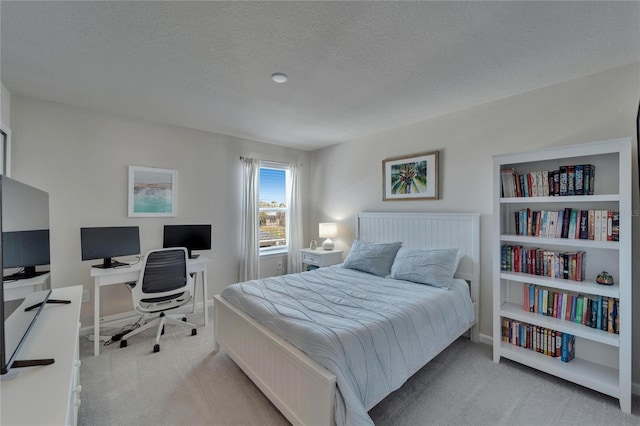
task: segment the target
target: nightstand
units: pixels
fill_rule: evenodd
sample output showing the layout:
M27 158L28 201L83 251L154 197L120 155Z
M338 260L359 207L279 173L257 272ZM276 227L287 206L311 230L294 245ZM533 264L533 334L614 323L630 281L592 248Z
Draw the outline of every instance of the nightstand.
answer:
M342 250L304 249L300 249L301 257L301 269L306 271L305 264L319 267L323 267L341 263L342 261Z

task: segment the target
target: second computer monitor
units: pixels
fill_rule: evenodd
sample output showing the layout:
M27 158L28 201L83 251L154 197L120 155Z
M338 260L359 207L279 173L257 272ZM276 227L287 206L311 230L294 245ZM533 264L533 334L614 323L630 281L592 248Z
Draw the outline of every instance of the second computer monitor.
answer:
M174 247L183 247L187 248L190 258L195 258L199 255L193 255L192 250L211 250L211 225L164 225L163 248Z
M99 268L111 268L121 266L125 266L126 264L112 259L113 257L135 255L140 254L140 249L139 228L136 226L129 226L125 227L99 227L81 228L81 244L82 260L103 259L103 263L92 266Z

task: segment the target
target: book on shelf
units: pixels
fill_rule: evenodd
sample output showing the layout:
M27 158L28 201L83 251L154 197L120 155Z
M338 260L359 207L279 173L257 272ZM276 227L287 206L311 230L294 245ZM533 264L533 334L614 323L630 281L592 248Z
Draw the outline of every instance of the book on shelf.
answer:
M606 210L602 210L601 213L602 218L601 221L601 236L600 240L605 241L607 241L608 229L609 222L608 217L608 211Z
M612 231L611 233L612 237L612 241L619 241L619 211L613 211L612 214Z
M554 358L559 358L565 362L571 361L575 355L575 337L571 335L552 329L502 317L501 332L502 341L526 349Z
M580 213L580 220L579 233L578 238L581 239L588 239L588 210L581 210Z
M576 165L575 168L575 180L574 187L575 195L584 195L584 187L583 183L584 171L584 165Z
M565 208L563 211L563 226L561 232L561 238L568 238L570 226L570 222L571 210L570 208Z
M591 315L590 322L589 326L592 328L597 328L597 322L599 306L597 297L592 299L590 299L591 303Z
M576 300L575 318L575 322L578 323L582 323L583 309L583 299L579 297Z
M607 331L610 333L616 333L617 329L616 324L618 317L618 302L612 298L609 298L609 311L607 317Z
M616 210L581 210L568 207L557 211L524 209L513 211L513 228L516 235L531 236L545 238L581 239L600 241L619 241L619 225L620 213Z
M535 197L558 196L585 195L594 195L595 171L595 166L588 164L582 164L580 165L571 165L561 166L555 170L533 171L525 173L517 173L515 169L511 167L504 168L500 170L502 195L504 197Z
M525 273L533 275L555 278L567 279L575 281L584 281L585 275L585 258L586 254L584 251L568 252L558 252L536 248L526 248L522 246L501 245L501 271Z
M575 336L571 335L567 333L562 333L561 340L561 362L569 362L575 358Z
M584 195L594 195L595 171L595 165L588 164L584 165L584 169L583 173L584 173L583 179L584 187Z
M595 210L594 215L594 240L596 241L601 241L602 211L600 210Z
M570 196L576 195L575 192L575 166L568 166L566 167L567 173L567 195Z
M501 169L501 173L502 193L503 197L515 197L515 188L513 184L514 168L509 168L507 169Z
M600 296L588 296L569 291L564 291L528 283L523 283L523 301L522 310L528 312L572 322L591 328L596 328L613 333L618 334L619 330L617 325L619 300L615 298L604 298ZM603 300L607 301L603 308Z
M596 321L596 327L597 329L601 329L602 319L602 313L604 310L603 296L602 298L601 294L599 297L598 295L598 300L597 305L598 303L598 309Z
M568 180L567 167L562 165L559 169L560 179L559 196L567 196L568 194L568 187L567 178Z
M567 238L571 239L575 239L576 231L578 225L578 221L577 214L578 216L578 211L574 209L569 209L570 211L569 222L569 226L567 236Z

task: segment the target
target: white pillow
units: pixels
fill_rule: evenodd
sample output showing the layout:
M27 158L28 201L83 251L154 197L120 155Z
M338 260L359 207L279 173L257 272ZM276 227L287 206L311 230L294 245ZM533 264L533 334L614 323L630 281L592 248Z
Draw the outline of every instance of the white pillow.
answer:
M373 243L355 239L348 255L344 262L343 267L362 271L384 277L389 275L391 267L397 252L401 245L401 242L393 243Z
M391 268L391 278L425 284L448 289L451 286L458 264L464 255L459 255L458 249L453 248L449 249L420 249L401 247L397 253Z

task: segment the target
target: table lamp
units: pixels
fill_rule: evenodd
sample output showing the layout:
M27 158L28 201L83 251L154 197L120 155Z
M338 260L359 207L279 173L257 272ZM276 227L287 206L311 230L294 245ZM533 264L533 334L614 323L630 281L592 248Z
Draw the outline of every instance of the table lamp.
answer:
M327 238L322 244L322 248L325 250L333 250L334 246L333 241L329 238L335 238L337 235L337 223L319 223L319 238Z

